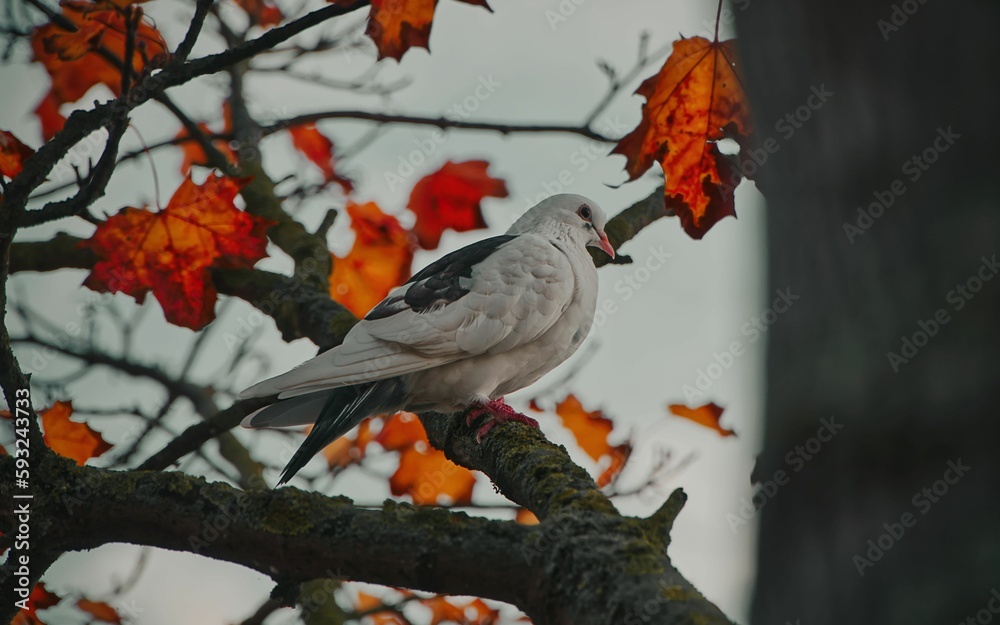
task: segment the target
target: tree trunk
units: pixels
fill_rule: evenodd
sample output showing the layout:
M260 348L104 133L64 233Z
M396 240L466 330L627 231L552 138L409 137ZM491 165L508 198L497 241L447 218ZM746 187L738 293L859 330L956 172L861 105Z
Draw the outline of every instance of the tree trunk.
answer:
M752 615L753 623L863 623L962 622L1000 612L1000 593L994 591L1000 569L1000 499L997 494L998 324L1000 229L995 175L1000 169L994 124L1000 93L993 67L1000 51L1000 3L943 1L800 3L756 0L735 3L746 81L762 138L773 137L777 145L759 168L758 183L768 199L769 289L789 288L801 297L770 329L765 446L753 477L776 484L763 494L757 588Z

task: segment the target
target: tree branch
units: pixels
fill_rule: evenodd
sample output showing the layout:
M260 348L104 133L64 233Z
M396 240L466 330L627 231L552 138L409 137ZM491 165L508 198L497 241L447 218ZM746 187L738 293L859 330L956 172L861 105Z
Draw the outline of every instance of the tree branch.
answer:
M666 554L670 527L685 498L678 490L650 520L624 517L595 497L555 497L568 505L548 507L550 514L536 527L471 517L461 513L388 502L379 510L363 510L345 500L288 488L247 492L180 473L114 472L79 466L63 458L48 456L32 474L36 484L59 484L59 488L37 488L33 502L33 542L49 551L89 550L110 542L126 542L194 553L239 564L263 573L283 584L321 578L348 578L439 593L473 595L512 603L527 612L537 625L601 625L635 621L654 624L723 624L729 620L675 570ZM535 492L534 481L553 484L560 479L549 474L582 471L566 458L563 466L552 464L560 452L526 427L505 425L495 429L481 456L492 457L499 471L490 477L519 493ZM458 444L447 451L452 456L476 457L466 446L468 436L451 436ZM9 532L15 523L13 509L0 509L0 531ZM519 449L523 463L516 467L501 459L509 448ZM11 497L12 481L0 481L0 497ZM13 458L1 457L2 470L13 469Z
M612 143L618 140L598 133L588 126L559 124L516 124L496 122L455 120L442 117L435 118L381 113L359 110L344 110L321 112L301 115L261 128L261 132L265 136L293 127L328 119L350 119L370 121L382 124L391 123L430 126L443 129L480 130L498 132L502 134L519 133L558 133L578 135L599 142Z

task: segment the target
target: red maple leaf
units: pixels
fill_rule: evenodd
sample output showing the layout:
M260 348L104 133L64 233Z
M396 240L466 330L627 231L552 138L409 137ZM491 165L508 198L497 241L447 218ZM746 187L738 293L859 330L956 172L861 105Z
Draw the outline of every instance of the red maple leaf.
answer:
M400 60L405 52L412 47L428 49L431 28L438 0L372 0L368 25L365 33L376 43L380 59L388 57ZM492 11L485 0L458 0L466 3L483 7Z
M283 21L284 16L280 9L270 0L235 0L237 4L247 13L253 23L265 28L278 25Z
M11 179L18 175L23 169L23 162L34 154L34 150L18 140L11 132L0 130L0 176L6 177Z
M351 193L353 189L353 184L351 180L338 174L335 165L334 146L333 142L319 131L314 124L305 124L290 128L289 131L294 147L316 165L322 171L327 182L335 182L341 186L345 193Z
M433 249L438 246L443 230L450 229L461 232L486 227L481 210L481 202L484 197L507 198L508 192L504 181L488 175L489 162L481 160L475 160L458 163L448 161L437 171L424 177L414 186L409 199L408 208L416 214L417 219L413 231L423 249Z
M735 215L734 192L740 177L738 168L718 149L717 141L729 137L744 145L751 133L751 120L746 96L738 73L735 41L713 42L699 36L675 42L673 51L658 74L644 81L636 93L646 98L639 126L621 140L613 152L627 157L626 169L632 181L646 172L655 160L660 162L666 177L665 190L667 206L673 208L689 236L698 240L716 223L726 216Z
M206 326L213 318L217 294L209 272L212 267L249 268L266 255L266 230L274 223L239 210L234 203L234 198L248 179L233 180L212 174L202 185L195 184L189 176L176 191L165 209L158 212L128 207L101 224L91 238L80 244L93 250L99 258L83 285L97 291L127 293L141 303L149 291L153 292L171 323L196 330Z
M122 79L120 66L124 64L127 31L125 7L129 2L89 2L81 0L64 0L61 4L63 15L78 29L73 33L51 23L36 28L30 38L35 62L41 62L51 77L52 87L36 109L46 141L61 128L65 121L58 110L60 104L79 101L94 85L105 84L115 96L120 95ZM136 31L136 50L131 63L136 72L142 72L147 59L152 60L167 54L166 44L158 31L149 22L141 21ZM130 11L142 11L137 7L130 7Z

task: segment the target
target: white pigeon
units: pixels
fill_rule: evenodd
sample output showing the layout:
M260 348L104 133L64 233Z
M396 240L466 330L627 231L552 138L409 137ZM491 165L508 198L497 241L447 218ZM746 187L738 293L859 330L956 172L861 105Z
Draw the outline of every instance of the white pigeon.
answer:
M504 235L489 237L453 252L430 264L392 292L349 331L342 344L317 356L286 373L254 385L241 393L240 398L277 396L276 402L249 415L242 423L245 428L316 425L284 469L278 484L286 482L317 453L368 416L405 410L413 412L455 412L468 409L468 425L483 414L491 417L476 434L479 441L496 424L514 420L537 427L536 421L510 408L502 397L530 385L571 356L589 332L595 313L598 281L596 269L587 247L598 247L614 258L615 252L605 233L606 215L596 203L580 195L562 194L545 199L522 215Z

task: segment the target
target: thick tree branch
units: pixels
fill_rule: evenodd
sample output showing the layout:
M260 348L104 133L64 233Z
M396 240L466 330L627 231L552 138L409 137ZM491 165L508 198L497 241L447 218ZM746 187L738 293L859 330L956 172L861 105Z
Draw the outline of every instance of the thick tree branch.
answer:
M59 488L37 489L33 503L33 540L53 552L94 548L110 542L124 542L190 552L247 566L285 583L321 578L345 578L448 594L467 594L509 602L525 610L537 625L629 623L637 618L644 623L661 624L728 623L727 619L677 572L666 555L670 526L684 499L679 491L650 519L625 518L596 498L564 498L570 505L549 508L551 513L537 527L470 517L462 513L389 502L380 510L363 510L345 500L288 488L247 492L180 473L110 472L48 456L32 474L36 484L59 484ZM532 481L548 482L556 452L526 428L506 425L496 428L483 454L500 457L507 446L524 449L522 466L497 463L503 473L490 476L519 492L533 492ZM10 531L15 519L11 508L0 510L0 530ZM465 447L465 437L452 438L460 443L448 453L474 457ZM0 497L11 497L11 482L0 482ZM14 460L3 456L0 465L7 472ZM568 459L560 471L575 471Z

